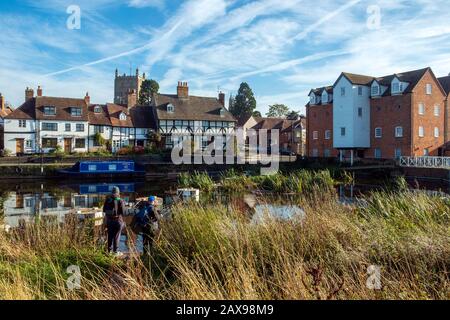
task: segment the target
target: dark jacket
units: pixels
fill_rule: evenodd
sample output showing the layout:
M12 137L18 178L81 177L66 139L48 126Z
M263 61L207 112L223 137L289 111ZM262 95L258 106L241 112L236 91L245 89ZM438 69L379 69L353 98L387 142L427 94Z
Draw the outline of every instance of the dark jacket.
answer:
M122 199L114 197L115 196L109 196L106 200L103 208L103 212L106 214L106 218L115 220L122 219L123 215L124 215L126 210L124 201Z

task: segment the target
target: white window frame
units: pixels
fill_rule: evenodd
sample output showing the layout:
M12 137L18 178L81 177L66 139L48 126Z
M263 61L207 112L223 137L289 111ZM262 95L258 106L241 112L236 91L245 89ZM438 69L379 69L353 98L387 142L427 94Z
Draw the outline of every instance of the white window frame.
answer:
M372 87L371 92L372 96L379 96L380 94L380 86L378 85L376 85Z
M26 128L26 125L27 121L25 120L19 120L19 128Z
M403 136L403 128L402 126L399 126L395 127L395 137L398 138L402 138Z
M381 127L377 127L376 129L375 127L375 138L382 138L382 129Z
M316 98L314 94L311 94L310 99L310 104L315 104L316 102ZM169 105L168 108L169 109ZM167 111L169 112L171 111Z
M325 133L325 140L330 140L331 138L331 130L326 130Z
M318 131L313 131L313 140L318 140L318 135L319 137L318 132Z
M396 82L392 83L392 93L395 94L400 93L401 91L400 83Z
M381 159L382 157L382 152L380 148L375 148L374 151L374 155L375 159Z
M174 113L174 106L172 104L168 104L167 107L167 112L170 113Z
M434 136L435 138L439 138L440 136L440 129L437 127L435 127L434 130Z
M122 112L119 117L120 120L122 121L126 121L127 120L127 116Z
M434 116L439 117L440 115L440 105L435 105L434 110Z
M432 95L432 90L433 92L432 88L432 84L428 83L427 85L426 83L426 94L428 95Z
M425 135L424 127L423 126L419 126L419 137L423 138Z
M419 107L418 111L419 115L424 115L425 113L425 104L423 103L419 103Z

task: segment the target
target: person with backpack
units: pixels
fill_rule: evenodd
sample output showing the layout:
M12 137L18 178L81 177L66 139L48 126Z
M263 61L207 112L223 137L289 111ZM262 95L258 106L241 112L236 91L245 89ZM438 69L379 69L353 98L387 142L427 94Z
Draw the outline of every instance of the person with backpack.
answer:
M107 197L103 208L103 212L105 213L107 233L108 252L112 253L118 256L122 254L117 250L119 249L120 239L122 232L125 226L124 222L123 217L125 213L125 205L124 201L120 197L120 189L117 187L113 187L111 195Z
M137 234L142 234L143 240L143 244L144 254L148 254L151 247L152 247L154 240L158 238L161 232L160 225L161 216L156 208L156 197L150 196L148 200L136 215L133 219L131 226L133 231Z

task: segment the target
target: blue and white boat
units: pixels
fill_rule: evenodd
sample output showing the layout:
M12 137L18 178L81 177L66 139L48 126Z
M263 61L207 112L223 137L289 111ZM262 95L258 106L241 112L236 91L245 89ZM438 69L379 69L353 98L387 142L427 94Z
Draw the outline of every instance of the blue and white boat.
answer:
M137 164L133 161L80 161L71 168L72 169L58 171L61 173L69 175L82 176L132 176L145 175L145 170L141 166Z

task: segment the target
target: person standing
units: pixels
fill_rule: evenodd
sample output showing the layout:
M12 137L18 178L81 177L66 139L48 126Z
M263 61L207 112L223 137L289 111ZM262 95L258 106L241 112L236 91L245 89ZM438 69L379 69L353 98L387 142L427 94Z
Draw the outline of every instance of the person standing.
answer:
M111 195L107 197L103 208L103 212L105 213L107 233L108 252L113 253L118 256L123 255L117 250L119 249L120 239L122 231L125 227L123 217L125 213L125 205L124 201L120 197L120 189L117 187L113 187Z
M148 203L146 204L145 211L144 221L142 230L144 254L148 254L153 244L154 240L158 238L161 232L160 225L161 216L156 208L156 197L150 196L148 199Z

